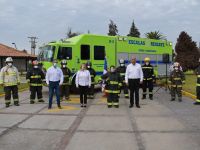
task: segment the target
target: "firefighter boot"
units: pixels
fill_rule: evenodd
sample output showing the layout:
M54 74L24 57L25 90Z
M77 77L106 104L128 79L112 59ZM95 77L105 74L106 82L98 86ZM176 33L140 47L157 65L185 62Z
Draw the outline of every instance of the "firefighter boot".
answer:
M39 99L38 102L40 102L44 103L44 100L43 99Z
M19 106L19 102L17 101L15 101L14 104L15 106Z
M6 104L6 108L8 108L10 105L11 104Z
M34 100L30 100L30 104L34 104L35 103Z

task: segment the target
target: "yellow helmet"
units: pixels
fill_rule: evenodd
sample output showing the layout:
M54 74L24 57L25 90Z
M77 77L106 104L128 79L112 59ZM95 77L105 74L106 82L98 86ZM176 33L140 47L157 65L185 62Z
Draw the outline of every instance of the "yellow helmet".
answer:
M144 60L145 62L149 62L150 60L150 58L149 57L145 57Z

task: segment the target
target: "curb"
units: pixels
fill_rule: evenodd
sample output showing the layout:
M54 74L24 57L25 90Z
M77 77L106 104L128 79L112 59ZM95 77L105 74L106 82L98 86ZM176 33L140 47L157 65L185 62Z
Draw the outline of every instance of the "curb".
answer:
M186 91L182 90L183 95L187 96L191 98L195 101L196 100L196 96Z

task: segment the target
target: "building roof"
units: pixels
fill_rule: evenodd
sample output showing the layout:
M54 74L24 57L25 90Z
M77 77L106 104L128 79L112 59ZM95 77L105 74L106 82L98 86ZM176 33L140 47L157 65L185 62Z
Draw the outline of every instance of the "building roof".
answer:
M29 54L25 52L17 50L13 48L0 43L0 57L25 57L34 58L37 56Z

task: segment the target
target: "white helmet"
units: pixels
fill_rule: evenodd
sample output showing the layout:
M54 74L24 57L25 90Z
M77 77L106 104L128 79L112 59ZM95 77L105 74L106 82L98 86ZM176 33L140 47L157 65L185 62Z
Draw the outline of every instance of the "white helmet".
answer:
M7 57L5 61L6 62L13 62L13 61L12 57Z

